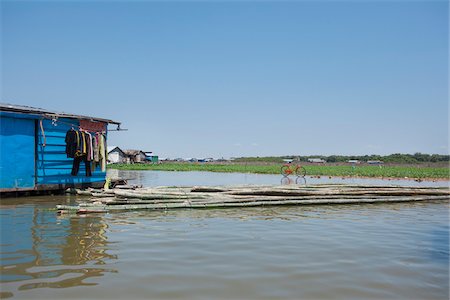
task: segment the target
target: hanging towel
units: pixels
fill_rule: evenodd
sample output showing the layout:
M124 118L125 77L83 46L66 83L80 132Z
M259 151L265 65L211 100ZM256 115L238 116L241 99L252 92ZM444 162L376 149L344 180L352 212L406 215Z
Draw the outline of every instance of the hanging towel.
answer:
M94 162L98 163L100 159L99 158L99 139L98 135L99 134L93 136L93 138L92 143L93 141L93 158Z
M86 132L86 142L87 148L86 146L87 152L86 151L87 156L87 161L92 161L93 156L92 141L92 135L88 132Z
M102 173L106 171L106 159L107 161L106 152L106 142L105 138L102 134L100 135L99 136L99 157L101 169Z

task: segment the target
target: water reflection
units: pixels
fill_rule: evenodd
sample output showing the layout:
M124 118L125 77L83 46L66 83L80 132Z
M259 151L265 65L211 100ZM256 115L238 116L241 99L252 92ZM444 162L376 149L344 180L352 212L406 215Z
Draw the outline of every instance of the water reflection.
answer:
M307 182L306 177L293 177L295 178L285 177L283 176L280 181L280 184L283 185L299 185L306 186Z
M95 282L85 283L84 279L101 276L106 272L117 272L112 269L101 268L107 261L117 259L116 255L108 254L107 225L101 216L90 216L86 217L70 216L59 216L53 211L47 208L54 207L55 203L44 205L1 205L1 269L2 297L17 291L44 287L57 288L86 285L95 285Z
M223 298L234 299L394 299L448 299L449 283L448 201L416 203L302 206L281 206L195 210L191 209L135 211L85 216L69 215L58 216L52 209L57 204L71 204L78 198L73 196L57 197L32 197L20 199L2 199L0 204L1 240L1 287L0 298L10 297L40 299L94 298L123 299ZM122 173L134 177L130 183L148 186L179 185L280 184L280 176L249 174L216 174L201 172L144 172Z
M449 235L449 227L448 223L447 225L439 227L433 230L431 234L432 238L432 247L430 247L430 256L433 260L449 265L450 256L450 252L449 250L450 246Z
M235 173L221 173L194 171L190 172L152 171L135 171L108 169L108 176L114 178L121 178L128 179L130 184L148 186L184 186L207 185L222 185L265 184L289 184L289 182L295 183L294 177L285 179L281 175L265 174ZM296 184L321 184L338 183L345 184L390 185L413 186L432 186L449 187L449 181L427 181L417 182L413 180L364 178L352 178L330 177L325 176L317 177L306 176L304 180L299 180Z
M394 221L405 218L413 211L424 209L425 210L435 205L442 205L448 208L448 201L444 200L437 200L428 202L376 203L347 204L335 205L310 205L298 206L294 205L272 206L237 208L197 209L151 210L141 210L124 212L119 214L113 213L108 220L109 225L129 225L134 228L142 226L142 222L150 221L153 223L163 223L180 222L180 220L202 220L221 219L247 221L262 221L266 220L283 221L288 221L298 223L314 221L316 219L323 221L334 221L344 219L350 223L358 221L368 222L381 217L387 221ZM448 227L440 230L435 234L448 232ZM440 244L446 244L441 241L445 238L442 235ZM348 218L351 213L351 219Z

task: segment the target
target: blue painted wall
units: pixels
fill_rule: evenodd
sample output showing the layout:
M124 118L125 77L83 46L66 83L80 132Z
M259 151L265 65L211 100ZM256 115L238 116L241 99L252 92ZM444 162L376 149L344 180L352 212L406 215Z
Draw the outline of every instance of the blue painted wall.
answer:
M0 188L33 188L35 185L35 120L29 119L25 119L13 118L1 116L0 119Z
M75 130L79 124L78 120L60 118L55 127L50 120L43 120L43 124L46 140L46 147L43 146L43 136L40 127L38 131L37 158L37 184L67 184L86 183L104 181L106 176L106 172L101 172L99 167L95 170L92 171L92 176L90 177L85 176L85 167L84 162L80 164L79 172L77 176L72 176L71 172L73 164L73 158L67 158L65 151L65 140L66 132L71 129L71 125L67 125L73 123Z
M65 136L67 131L71 129L73 123L75 130L80 122L76 119L60 118L55 127L51 120L43 119L43 125L46 142L45 148L42 131L39 125L39 116L1 112L0 169L0 189L17 188L28 188L39 187L42 185L57 185L88 184L94 182L101 182L105 180L106 176L106 172L101 172L100 167L92 170L92 176L89 177L85 176L85 168L84 163L81 163L79 172L77 176L72 176L71 173L73 162L73 158L67 158L65 151Z

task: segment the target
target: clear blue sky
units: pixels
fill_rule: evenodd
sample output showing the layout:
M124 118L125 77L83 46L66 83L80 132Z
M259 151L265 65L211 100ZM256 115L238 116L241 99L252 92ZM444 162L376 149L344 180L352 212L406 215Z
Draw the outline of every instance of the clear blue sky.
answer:
M210 157L333 154L379 154L424 152L448 154L448 62L449 6L447 1L288 1L284 2L256 1L106 2L100 1L52 2L2 1L2 83L1 102L29 105L59 111L97 116L121 121L127 132L111 132L109 145L153 151L163 157Z

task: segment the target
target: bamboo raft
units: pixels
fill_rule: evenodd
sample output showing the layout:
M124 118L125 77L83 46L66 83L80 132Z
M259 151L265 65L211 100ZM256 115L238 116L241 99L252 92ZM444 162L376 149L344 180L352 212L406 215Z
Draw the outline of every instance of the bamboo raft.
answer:
M372 203L385 202L400 202L450 200L450 190L446 187L417 187L383 186L343 185L335 184L322 184L307 186L293 185L285 186L237 186L225 187L221 186L211 187L196 186L192 187L170 187L138 188L131 186L105 190L76 190L76 194L90 196L90 197L75 205L57 205L58 213L99 213L117 211L148 209L210 208L243 207L278 205L301 205L334 204Z

